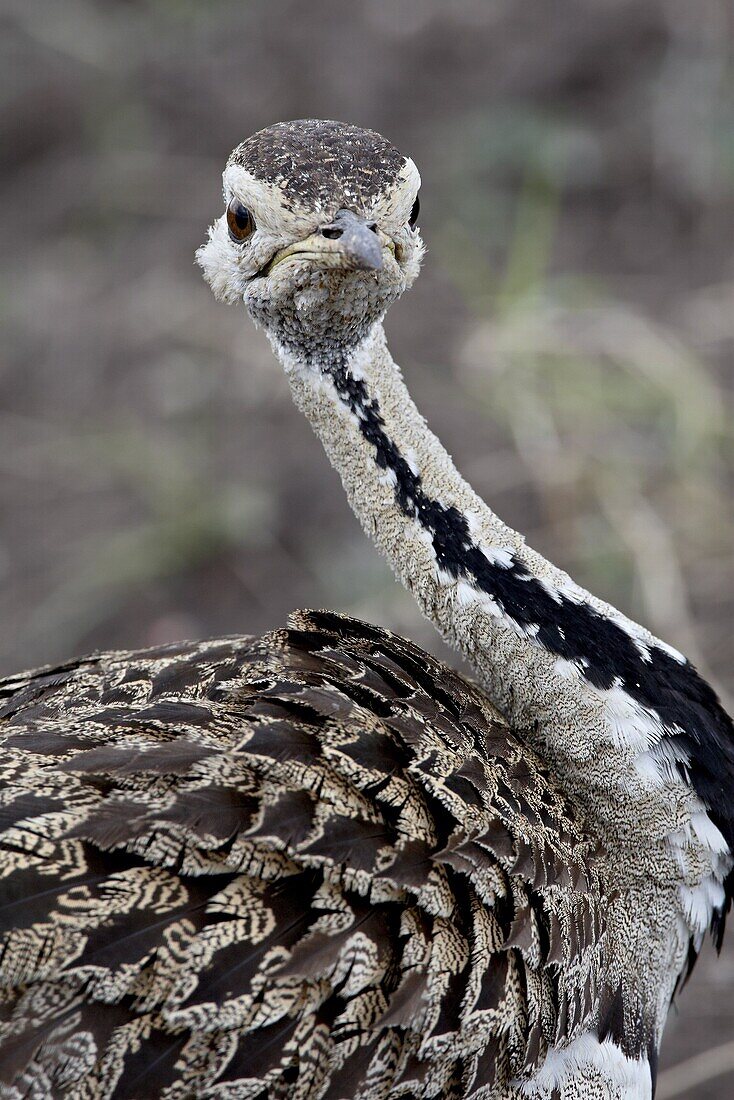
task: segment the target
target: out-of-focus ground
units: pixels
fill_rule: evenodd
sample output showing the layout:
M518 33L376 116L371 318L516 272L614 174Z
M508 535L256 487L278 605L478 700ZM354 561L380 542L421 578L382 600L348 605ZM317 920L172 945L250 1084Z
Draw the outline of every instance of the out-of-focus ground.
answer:
M359 531L315 438L296 412L267 346L237 308L217 306L191 261L209 223L221 210L220 171L231 147L254 130L284 117L335 117L380 129L415 158L424 175L421 224L429 249L423 276L388 319L390 340L418 402L474 487L543 554L695 658L731 701L734 690L734 537L731 361L734 348L734 4L728 0L565 0L530 5L511 0L309 0L128 0L4 0L0 15L2 181L0 303L4 335L0 373L0 666L4 671L60 659L95 647L141 646L179 637L264 631L297 606L330 606L399 629L445 657L441 645ZM734 935L719 960L707 949L667 1029L663 1068L719 1046L734 1036ZM734 1095L734 1060L724 1052L662 1077L661 1096L699 1099ZM710 1077L717 1056L730 1071Z

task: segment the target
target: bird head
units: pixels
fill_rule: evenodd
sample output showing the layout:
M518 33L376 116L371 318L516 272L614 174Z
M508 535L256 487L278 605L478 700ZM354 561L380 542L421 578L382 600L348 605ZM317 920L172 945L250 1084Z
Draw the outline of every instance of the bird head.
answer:
M225 211L210 228L208 241L196 252L198 261L216 297L227 302L243 300L251 316L278 343L309 360L334 348L344 349L360 341L391 304L416 278L424 249L417 226L420 177L412 160L375 132L332 121L300 120L276 124L251 136L231 153L223 175Z

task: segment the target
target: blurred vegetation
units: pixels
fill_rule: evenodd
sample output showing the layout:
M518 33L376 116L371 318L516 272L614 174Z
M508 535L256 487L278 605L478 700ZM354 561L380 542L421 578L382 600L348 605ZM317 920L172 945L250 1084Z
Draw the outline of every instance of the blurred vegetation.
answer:
M734 342L734 0L557 0L551 5L519 5L511 0L311 0L213 0L5 0L1 10L0 133L2 137L0 307L4 336L0 365L0 664L6 671L97 647L145 645L178 637L267 630L296 606L331 606L381 622L448 656L356 527L318 445L295 412L266 344L236 309L216 306L193 264L193 253L221 206L220 171L229 149L249 133L282 117L335 116L379 129L412 154L423 174L422 227L429 249L422 279L387 319L391 342L419 404L478 491L535 546L589 586L695 658L730 698L734 695L734 442L731 365ZM669 1030L664 1058L682 1062L732 1036L733 942L718 963L706 952ZM662 1081L661 1094L698 1100L734 1090L734 1073L722 1045L713 1083L714 1056Z

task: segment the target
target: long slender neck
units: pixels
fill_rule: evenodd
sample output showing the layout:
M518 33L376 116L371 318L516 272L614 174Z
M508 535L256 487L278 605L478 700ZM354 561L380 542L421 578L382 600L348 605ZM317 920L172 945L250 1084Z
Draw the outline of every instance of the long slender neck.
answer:
M728 871L734 755L731 725L713 694L682 656L573 583L569 577L526 546L522 536L505 525L466 483L414 405L387 348L382 324L376 324L359 345L347 350L336 346L317 361L276 346L299 408L306 414L343 482L350 504L367 532L441 634L465 653L494 702L531 738L612 840L633 851L640 866L640 836L644 835L650 856L641 873L660 876L660 850L675 848L682 912L692 932L701 933L724 903L723 878Z

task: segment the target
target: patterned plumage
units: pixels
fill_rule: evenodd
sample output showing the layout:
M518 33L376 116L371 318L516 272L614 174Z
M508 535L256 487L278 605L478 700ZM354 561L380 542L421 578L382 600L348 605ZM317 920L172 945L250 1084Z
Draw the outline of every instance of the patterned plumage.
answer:
M2 943L0 1061L3 1098L68 1094L78 1097L296 1097L479 1096L493 1083L509 1096L509 1081L537 1062L560 1034L578 1034L600 998L614 1011L615 946L605 935L607 907L599 861L578 809L472 684L395 635L331 613L294 614L287 627L258 639L238 638L138 652L104 654L2 683L0 845Z
M0 1100L55 1097L379 1100L385 1096L450 1100L651 1100L658 1052L670 1002L711 929L719 946L734 888L734 727L713 692L683 655L572 581L502 522L467 484L413 403L385 342L382 316L418 274L421 258L417 167L379 135L340 123L302 120L265 129L235 149L224 172L225 211L196 255L217 298L244 302L252 320L264 327L299 407L312 423L365 530L429 619L468 659L482 686L474 686L400 638L327 612L296 613L286 629L255 639L233 639L138 653L100 655L5 683L0 772Z

